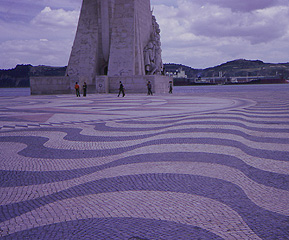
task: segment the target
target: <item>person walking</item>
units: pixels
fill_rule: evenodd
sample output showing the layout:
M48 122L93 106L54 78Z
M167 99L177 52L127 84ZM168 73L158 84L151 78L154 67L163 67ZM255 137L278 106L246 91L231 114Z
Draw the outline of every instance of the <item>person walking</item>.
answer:
M83 97L86 97L87 90L87 86L86 82L84 82L83 87Z
M118 97L119 97L122 92L123 97L122 95L123 98L125 96L124 87L121 81L120 82L119 90Z
M148 81L147 86L148 94L146 95L153 95L152 90L152 86L150 81Z
M173 88L173 84L171 80L169 83L169 94L172 94Z
M78 83L77 81L75 85L76 95L78 97L80 97L80 93L79 88L80 88L78 84Z

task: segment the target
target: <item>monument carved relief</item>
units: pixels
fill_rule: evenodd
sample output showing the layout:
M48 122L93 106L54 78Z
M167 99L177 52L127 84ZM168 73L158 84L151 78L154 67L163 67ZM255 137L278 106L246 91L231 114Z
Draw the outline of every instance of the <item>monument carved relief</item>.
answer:
M145 71L147 75L162 74L163 72L163 64L161 55L162 51L161 48L160 33L160 29L159 25L156 20L155 16L152 16L152 31L150 40L144 50L145 67Z

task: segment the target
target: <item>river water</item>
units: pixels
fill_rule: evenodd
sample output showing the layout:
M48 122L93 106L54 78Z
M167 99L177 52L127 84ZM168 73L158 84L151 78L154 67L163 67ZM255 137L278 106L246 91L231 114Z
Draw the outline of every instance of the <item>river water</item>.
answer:
M31 93L30 88L0 88L0 97L6 96L4 97L11 96L27 96L31 95Z
M174 87L174 92L177 93L182 93L186 94L195 93L208 93L213 92L211 93L218 92L246 92L267 91L288 91L288 95L289 93L289 84L250 84L246 85L217 85L197 86L182 86Z

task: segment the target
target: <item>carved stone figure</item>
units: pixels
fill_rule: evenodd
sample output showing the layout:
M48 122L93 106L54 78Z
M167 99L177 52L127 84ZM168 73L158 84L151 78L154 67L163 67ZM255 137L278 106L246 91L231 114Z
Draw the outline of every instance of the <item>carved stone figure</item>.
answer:
M154 74L157 68L155 62L155 47L153 42L151 40L146 47L144 51L145 65L145 71L147 75L151 75Z
M144 49L144 53L145 71L147 75L150 75L161 74L163 70L163 64L161 55L162 51L161 49L160 34L160 30L159 25L156 20L155 16L152 16L152 28L153 30L151 34L150 40L146 47Z

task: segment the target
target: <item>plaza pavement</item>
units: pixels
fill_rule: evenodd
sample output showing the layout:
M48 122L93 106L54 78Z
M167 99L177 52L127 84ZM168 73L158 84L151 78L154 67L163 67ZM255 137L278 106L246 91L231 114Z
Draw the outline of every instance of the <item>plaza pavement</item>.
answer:
M274 240L289 239L289 85L255 85L236 87L217 86L212 88L196 87L190 92L148 96L137 94L128 94L124 98L113 95L93 95L77 98L73 95L11 97L0 97L0 239L128 239L132 240L173 239L263 239Z

